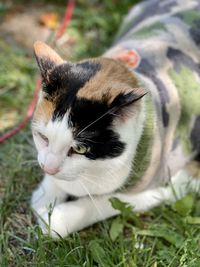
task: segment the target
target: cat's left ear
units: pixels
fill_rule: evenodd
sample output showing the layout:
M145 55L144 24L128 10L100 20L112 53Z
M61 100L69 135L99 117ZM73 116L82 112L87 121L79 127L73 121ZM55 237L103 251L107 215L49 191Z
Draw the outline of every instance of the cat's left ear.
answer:
M141 88L139 87L140 88L135 88L127 90L123 92L123 91L116 96L112 102L110 106L112 107L110 108L114 108L117 110L115 111L120 111L127 107L131 107L137 102L143 98L147 93L141 86Z
M45 81L48 81L49 79L49 75L50 73L55 67L56 66L61 64L65 62L64 61L54 50L44 43L40 41L36 41L34 44L34 49L35 55L42 77Z

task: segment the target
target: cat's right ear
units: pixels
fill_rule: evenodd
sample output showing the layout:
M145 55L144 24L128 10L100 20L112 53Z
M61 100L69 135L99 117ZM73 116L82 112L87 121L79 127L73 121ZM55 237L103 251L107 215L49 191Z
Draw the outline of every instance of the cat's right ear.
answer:
M36 41L34 44L34 51L37 62L40 69L41 75L44 80L45 81L49 82L49 75L51 72L55 67L56 66L61 64L65 62L64 61L54 50L44 43L40 41Z

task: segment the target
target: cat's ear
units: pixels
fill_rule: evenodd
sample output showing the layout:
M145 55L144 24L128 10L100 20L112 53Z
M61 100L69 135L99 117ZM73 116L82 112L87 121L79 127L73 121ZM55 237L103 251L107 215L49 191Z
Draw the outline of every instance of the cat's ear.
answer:
M36 41L34 44L34 51L37 62L40 69L41 74L43 79L47 81L49 80L49 75L50 73L55 67L56 66L61 64L65 62L64 61L54 50L44 43L40 41Z
M143 98L147 93L147 91L145 91L142 87L140 88L135 88L123 91L117 95L114 99L111 104L111 108L113 108L117 111L120 111L124 109L125 108L131 107L137 102Z

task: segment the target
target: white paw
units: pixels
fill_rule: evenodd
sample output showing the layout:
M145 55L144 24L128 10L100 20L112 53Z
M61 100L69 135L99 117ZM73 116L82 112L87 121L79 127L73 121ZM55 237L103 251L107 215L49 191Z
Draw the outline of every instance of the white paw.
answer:
M83 228L83 224L85 224L85 219L86 221L88 220L87 216L84 212L79 206L67 203L63 203L54 207L52 211L43 213L38 220L38 221L43 233L51 236L55 238L57 238L60 236L65 237L71 233L75 231L79 230Z
M38 218L38 222L43 234L48 235L54 238L59 238L59 236L65 237L68 235L68 231L66 226L64 222L62 220L62 214L55 208L52 213L46 212L39 217L41 218Z
M61 235L58 230L57 228L56 230L54 226L52 229L51 214L49 212L45 212L45 213L39 216L38 219L38 223L41 229L43 234L46 235L48 235L54 238L59 238L60 235L61 237Z

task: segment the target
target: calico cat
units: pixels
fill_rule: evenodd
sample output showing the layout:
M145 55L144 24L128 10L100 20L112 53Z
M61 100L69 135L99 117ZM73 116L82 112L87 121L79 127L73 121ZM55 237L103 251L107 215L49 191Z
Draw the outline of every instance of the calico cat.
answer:
M84 60L77 63L65 62L53 49L38 40L34 45L35 55L40 69L43 82L43 86L34 115L32 123L33 138L38 152L38 161L45 174L43 181L33 193L31 204L38 217L38 221L44 233L49 233L54 237L63 236L86 227L94 223L116 215L118 211L113 208L110 202L110 198L115 197L133 206L134 211L145 211L159 204L163 201L173 201L190 190L198 190L200 182L196 179L190 179L199 177L198 161L200 153L200 80L199 53L200 36L198 28L200 24L200 2L196 0L190 1L165 1L152 0L143 2L132 10L123 24L113 47L102 57ZM127 53L137 57L137 64L125 64L119 60L119 54Z

